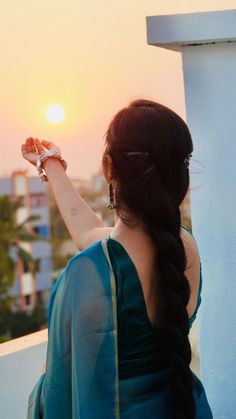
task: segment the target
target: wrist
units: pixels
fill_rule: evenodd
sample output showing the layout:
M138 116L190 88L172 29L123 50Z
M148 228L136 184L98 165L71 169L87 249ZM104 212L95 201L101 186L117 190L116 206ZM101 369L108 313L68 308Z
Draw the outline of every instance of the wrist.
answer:
M41 165L44 171L47 171L51 169L51 168L54 169L57 167L63 168L63 165L62 165L60 160L55 158L49 158L43 162L42 163Z
M45 150L39 157L36 164L36 168L40 177L42 182L44 181L48 181L46 174L44 173L45 169L46 168L44 167L49 165L50 168L50 164L52 164L52 161L57 162L55 161L60 162L60 163L66 171L67 167L67 164L58 151L54 150ZM51 163L47 163L50 159Z

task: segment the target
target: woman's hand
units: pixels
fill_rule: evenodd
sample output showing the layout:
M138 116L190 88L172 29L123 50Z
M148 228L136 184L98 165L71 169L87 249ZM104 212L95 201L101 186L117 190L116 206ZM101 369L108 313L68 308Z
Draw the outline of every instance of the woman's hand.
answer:
M49 150L54 150L60 153L60 149L54 144L48 141L44 140L40 141L31 137L26 139L25 143L21 145L23 146L21 148L22 155L25 159L35 166L40 155L41 154L45 151L51 149Z
M77 247L81 250L87 247L91 244L109 235L111 228L105 227L100 219L94 211L89 206L85 200L81 197L79 193L74 187L70 179L67 175L62 164L58 159L52 158L48 158L43 164L51 189L53 193L60 212L69 232ZM23 157L32 164L35 166L39 157L45 150L54 150L60 153L60 149L54 144L48 141L40 141L31 137L26 140L21 149Z

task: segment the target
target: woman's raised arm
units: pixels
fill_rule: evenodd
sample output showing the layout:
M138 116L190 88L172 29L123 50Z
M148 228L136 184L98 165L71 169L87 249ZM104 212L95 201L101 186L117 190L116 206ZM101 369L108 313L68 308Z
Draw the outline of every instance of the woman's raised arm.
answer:
M81 250L96 241L110 234L111 228L105 227L100 219L79 194L75 189L65 171L60 161L54 158L49 158L42 164L53 192L58 208L70 234L77 247ZM31 137L26 140L25 144L22 145L22 154L24 158L32 164L36 165L39 155L47 149L55 150L60 152L60 149L51 142L35 140Z

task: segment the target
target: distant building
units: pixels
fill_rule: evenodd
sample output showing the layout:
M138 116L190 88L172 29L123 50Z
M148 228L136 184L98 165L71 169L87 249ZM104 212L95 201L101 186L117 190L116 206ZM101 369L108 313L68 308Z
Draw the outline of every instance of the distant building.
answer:
M59 212L54 198L47 183L41 182L38 176L32 177L27 175L27 171L14 171L11 177L5 178L0 178L0 196L7 194L14 199L22 197L23 201L23 206L17 211L17 222L21 223L27 218L32 215L38 215L39 219L30 223L30 228L45 239L52 237L51 242L44 241L28 242L19 242L20 246L30 253L36 261L36 271L34 272L20 260L18 261L15 281L10 293L15 299L14 310L31 310L40 297L43 301L46 308L50 294L50 290L52 285L67 262L78 250L71 239ZM106 206L109 200L108 195L108 186L101 172L93 175L90 179L71 179L75 188L96 214L104 223L104 225L114 225L114 214Z
M22 261L18 261L18 264L15 281L10 293L15 299L15 310L19 309L24 310L33 308L38 299L42 299L45 306L47 305L52 284L51 243L46 241L37 241L32 243L26 242L20 242L20 246L30 253L36 261L36 268L34 274ZM21 197L23 200L23 206L17 211L17 222L21 224L29 215L38 215L39 219L31 222L31 228L42 237L46 239L50 238L50 230L48 190L48 184L40 182L38 177L28 177L26 171L18 171L13 173L10 178L0 178L0 196L7 194L13 198Z
M108 192L108 186L102 174L98 173L88 179L76 178L72 178L71 181L75 189L78 193L85 201L94 212L102 221L106 226L110 225L114 225L114 213L105 207L109 203ZM54 274L53 279L56 280L60 271L74 254L79 251L70 236L63 221L51 191L49 191L49 196L51 220L51 230L53 239L52 246L52 250Z
M106 207L109 202L108 191L108 185L101 170L100 170L89 179L85 181L86 180L80 179L71 179L72 182L75 188L88 204L100 219L101 219L105 226L114 226L114 212L110 210Z

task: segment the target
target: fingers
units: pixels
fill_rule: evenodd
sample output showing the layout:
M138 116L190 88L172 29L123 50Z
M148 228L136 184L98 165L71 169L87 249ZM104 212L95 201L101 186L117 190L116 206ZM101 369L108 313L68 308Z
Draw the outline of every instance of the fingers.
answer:
M38 153L41 154L45 151L45 149L42 145L40 141L37 139L35 139L35 144L37 148Z
M43 153L45 150L45 148L43 147L38 139L34 139L33 137L30 137L26 139L25 144L22 144L22 145L21 149L22 153L26 154L30 153L37 154L37 155Z
M48 149L51 149L55 147L55 145L51 142L44 140L41 141L41 142L44 146L45 147Z
M49 150L52 149L58 151L60 154L60 149L56 145L49 141L45 140L40 141L39 139L31 137L30 137L26 139L25 144L23 144L21 149L23 153L33 153L42 154L45 150L45 149Z
M37 152L35 145L35 142L33 137L29 137L28 139L27 137L25 144L24 143L25 147L25 151L28 152Z
M60 153L61 153L60 148L53 143L49 141L43 140L42 139L41 144L43 144L44 147L50 150L51 149L56 151Z

